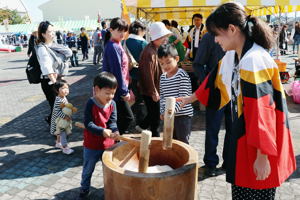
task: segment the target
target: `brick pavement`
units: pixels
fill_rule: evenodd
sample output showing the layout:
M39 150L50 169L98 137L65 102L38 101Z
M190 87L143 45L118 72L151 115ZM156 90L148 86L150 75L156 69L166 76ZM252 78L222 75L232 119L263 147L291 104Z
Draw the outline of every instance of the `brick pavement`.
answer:
M54 143L54 138L49 133L49 129L43 119L49 111L48 105L42 92L40 85L31 85L27 82L25 73L26 57L25 52L20 53L0 54L0 97L1 101L0 108L0 200L12 199L15 200L21 199L30 200L35 199L44 200L52 199L71 200L76 199L79 190L82 166L82 131L76 128L73 129L73 134L69 137L70 145L75 151L73 155L65 155L53 147ZM74 121L82 121L84 105L91 94L91 85L94 74L98 72L96 67L89 62L85 62L78 67L70 68L70 75L67 79L71 85L69 101L79 108L79 112L74 115ZM225 175L221 175L216 177L203 179L201 175L198 184L198 197L205 200L216 199L231 199L231 195L230 184L225 182ZM193 119L193 130L190 141L192 146L199 152L199 165L203 166L204 144L204 140L205 134L204 129L205 122L203 113L198 111ZM300 199L300 169L298 168L288 181L283 184L277 191L276 199L280 200L295 199ZM300 139L299 132L300 134L300 106L292 103L289 97L288 102L290 114L291 127L293 134L298 166L300 163L300 149L299 145ZM101 163L98 163L92 181L92 192L89 199L103 199L103 191L102 168ZM224 137L224 131L223 127L220 134L220 138L221 143L218 147L218 155L222 150L222 145ZM291 62L288 68L293 69L292 58L288 56L283 59Z

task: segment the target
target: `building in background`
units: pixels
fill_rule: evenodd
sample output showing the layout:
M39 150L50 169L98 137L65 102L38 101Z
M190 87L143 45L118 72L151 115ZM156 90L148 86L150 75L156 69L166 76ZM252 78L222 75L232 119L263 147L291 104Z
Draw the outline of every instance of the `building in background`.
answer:
M31 24L22 24L8 25L6 28L4 25L0 25L0 34L11 33L30 33L36 30L39 23L43 20L47 20L51 22L54 26L56 30L61 30L78 32L81 27L86 27L87 30L95 30L98 25L99 27L99 20L108 19L121 16L121 0L84 0L82 1L66 0L0 0L0 8L16 9L20 12L24 12L28 11L31 16ZM98 14L100 13L100 19Z

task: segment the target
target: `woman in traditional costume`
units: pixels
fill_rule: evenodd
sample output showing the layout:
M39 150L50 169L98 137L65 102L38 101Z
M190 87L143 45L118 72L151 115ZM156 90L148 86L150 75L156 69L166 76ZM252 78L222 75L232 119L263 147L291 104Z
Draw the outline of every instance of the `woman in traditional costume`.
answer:
M247 16L242 6L235 3L225 3L217 8L208 18L206 22L207 31L215 35L215 40L227 52L217 68L211 72L193 95L188 97L181 97L177 100L182 102L182 106L188 103L198 100L206 106L211 108L220 109L229 103L231 106L232 132L230 136L229 146L228 161L226 166L226 181L232 184L232 199L275 199L276 187L280 186L293 172L296 168L296 164L288 121L288 111L283 88L281 84L278 68L276 64L267 51L273 44L273 36L272 31L267 24L255 17Z

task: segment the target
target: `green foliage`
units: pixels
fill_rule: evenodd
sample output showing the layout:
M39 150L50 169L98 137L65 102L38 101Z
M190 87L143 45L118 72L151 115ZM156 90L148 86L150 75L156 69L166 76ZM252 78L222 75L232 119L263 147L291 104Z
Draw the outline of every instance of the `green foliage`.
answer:
M8 19L9 20L9 24L23 24L29 21L29 20L28 16L24 15L26 16L22 17L18 14L17 10L1 9L0 10L0 22L3 26L3 21L4 19Z

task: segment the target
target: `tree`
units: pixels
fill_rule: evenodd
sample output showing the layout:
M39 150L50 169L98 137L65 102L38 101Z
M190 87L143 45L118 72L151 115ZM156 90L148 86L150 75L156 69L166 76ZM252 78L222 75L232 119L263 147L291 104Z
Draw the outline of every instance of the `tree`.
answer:
M9 24L22 24L28 22L29 20L28 16L26 15L23 17L19 15L17 10L1 9L0 10L0 23L3 24L3 20L6 19L10 20L9 21Z

